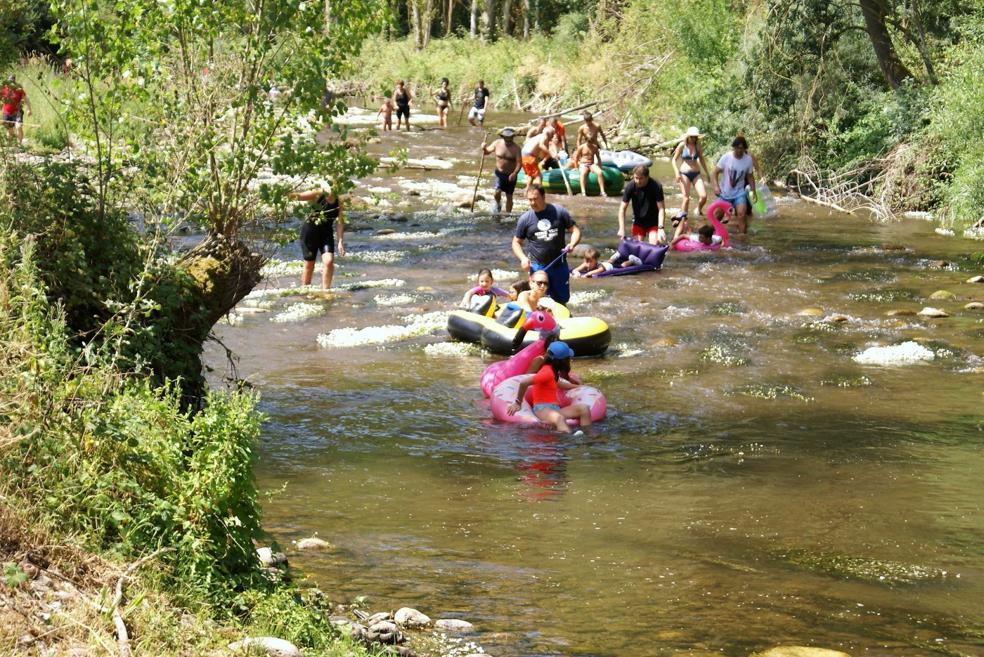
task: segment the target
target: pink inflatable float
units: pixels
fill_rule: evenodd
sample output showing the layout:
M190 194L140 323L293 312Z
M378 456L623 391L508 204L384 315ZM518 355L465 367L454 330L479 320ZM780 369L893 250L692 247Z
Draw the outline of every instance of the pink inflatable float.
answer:
M482 373L480 383L483 393L490 398L496 386L507 378L526 373L531 362L536 358L543 355L545 350L545 341L541 338L527 346L513 356L506 360L491 364ZM545 334L557 329L557 323L549 313L539 311L530 314L526 321L520 329L524 334L531 330L538 330Z
M509 415L508 408L516 399L522 375L509 377L496 386L491 396L491 407L493 415L496 419L506 422L547 427L551 426L541 421L534 415L528 398L524 400L518 412L513 415ZM590 386L581 385L566 391L566 395L561 395L561 407L576 403L582 403L588 406L590 410L590 416L593 422L598 421L604 418L607 410L606 399L600 391ZM578 424L578 420L572 418L567 422L572 425Z
M717 217L718 210L722 213L722 217L727 215L732 211L732 206L726 201L719 199L709 205L706 209L706 216L708 223L714 227L715 235L720 236L721 240L719 243L705 244L693 239L684 239L673 244L673 249L679 251L684 252L708 250L716 250L722 247L729 248L729 234L727 230L720 222Z

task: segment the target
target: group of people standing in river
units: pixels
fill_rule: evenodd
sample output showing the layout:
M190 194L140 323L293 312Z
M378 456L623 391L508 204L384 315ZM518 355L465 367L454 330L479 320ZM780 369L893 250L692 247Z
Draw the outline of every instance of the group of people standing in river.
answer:
M377 118L382 117L381 130L392 130L392 114L397 113L397 131L402 125L408 132L410 128L411 107L415 102L415 98L404 80L399 80L391 97L385 98L377 113ZM474 102L468 114L468 121L473 126L483 125L486 112L490 106L490 92L483 80L479 80L474 90ZM449 86L449 81L446 77L441 80L440 87L430 93L437 107L440 128L447 128L448 113L453 109L452 95Z

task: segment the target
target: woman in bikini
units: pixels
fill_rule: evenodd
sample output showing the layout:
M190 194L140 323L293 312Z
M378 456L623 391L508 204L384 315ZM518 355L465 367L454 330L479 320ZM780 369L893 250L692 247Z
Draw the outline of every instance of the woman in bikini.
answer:
M441 81L441 86L437 91L432 94L435 99L439 115L439 127L447 128L447 120L448 114L451 109L451 97L449 89L449 80L445 76Z
M687 216L689 208L691 189L696 188L698 199L697 213L701 214L707 201L706 189L702 173L709 175L710 169L707 164L701 147L699 143L700 134L697 127L690 127L684 138L675 150L671 161L676 175L676 180L681 186L683 194L683 201L680 214L673 218L673 224L676 229L674 237L678 236L689 230L687 223Z

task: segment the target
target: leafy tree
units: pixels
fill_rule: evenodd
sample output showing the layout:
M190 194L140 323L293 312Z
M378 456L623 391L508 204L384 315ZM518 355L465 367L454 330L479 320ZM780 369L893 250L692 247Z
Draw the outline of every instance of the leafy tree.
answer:
M117 207L141 208L152 221L197 221L206 231L205 240L180 259L181 269L195 281L175 333L197 354L213 325L256 285L263 260L248 244L247 229L264 218L285 219L286 194L289 190L330 181L336 193L344 194L351 187L350 178L368 172L374 164L335 130L328 143L319 143L314 135L344 107L325 102L326 79L341 75L366 35L378 29L379 10L372 0L349 0L331 5L329 26L324 3L300 0L52 0L52 10L58 22L55 32L64 53L74 58L79 89L66 111L75 131L83 137L94 159L98 212L109 215ZM282 93L276 102L268 93L274 83Z

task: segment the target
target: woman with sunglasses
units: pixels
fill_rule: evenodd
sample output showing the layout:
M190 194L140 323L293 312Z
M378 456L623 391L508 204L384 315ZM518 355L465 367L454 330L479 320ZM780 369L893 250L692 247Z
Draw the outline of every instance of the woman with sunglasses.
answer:
M554 301L548 296L549 282L549 276L545 270L539 270L532 273L530 277L530 289L519 294L517 302L527 314L541 310L552 311Z

